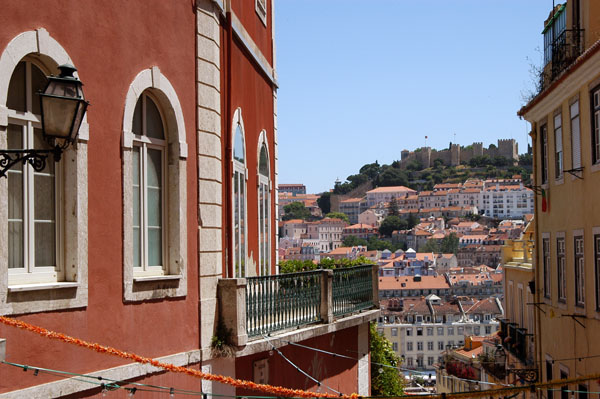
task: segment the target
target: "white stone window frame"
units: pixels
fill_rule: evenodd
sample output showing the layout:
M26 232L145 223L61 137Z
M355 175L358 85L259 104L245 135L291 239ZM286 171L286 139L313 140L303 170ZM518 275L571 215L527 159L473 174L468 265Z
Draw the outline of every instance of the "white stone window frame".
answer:
M125 98L122 139L123 195L123 235L124 239L123 252L123 293L125 302L131 302L172 297L182 297L187 295L187 267L188 263L187 248L187 187L186 172L188 151L186 137L186 129L181 106L175 90L168 79L163 75L156 65L138 73L130 85ZM133 132L133 117L137 101L145 91L150 92L163 117L167 147L166 180L167 184L165 205L166 217L163 222L166 241L163 245L165 262L161 274L140 276L134 273L133 260L133 222L132 152L136 138Z
M247 196L248 196L247 185L248 176L247 161L246 131L243 120L241 108L237 108L233 115L231 130L231 151L232 173L231 177L232 181L231 205L232 219L231 229L233 240L232 245L233 277L238 278L248 276L248 227ZM235 245L237 237L235 237L235 197L233 180L236 172L244 175L243 181L244 187L243 193L244 221L244 229L243 233L244 241L244 248L242 256L244 264L243 269L239 275L236 275L236 271L235 266L236 256L233 252L235 249ZM244 156L244 163L237 161L234 156L236 129L238 125L241 127Z
M258 232L259 256L258 260L259 264L259 275L270 275L272 266L272 244L271 233L272 229L271 216L272 196L271 163L271 154L270 154L266 130L262 130L259 136L257 151L257 197L259 221L258 226ZM266 232L261 231L263 227L260 222L260 196L262 187L265 187L267 191L266 194L268 198L265 217L267 221ZM265 146L267 154L268 174L267 176L260 174L260 154L263 145ZM262 234L266 234L268 242L266 254L268 263L268 270L262 270L262 257L264 256L262 246Z
M165 116L159 105L160 103L151 92L145 90L137 101L142 101L142 113L141 118L143 135L134 134L133 147L138 149L141 162L139 169L140 175L140 259L141 263L139 268L134 267L134 279L142 277L169 275L167 268L168 256L165 246L168 242L168 237L165 223L168 219L168 211L169 206L167 189L168 181L166 170L168 165L168 130L165 124ZM148 171L148 154L149 150L159 151L161 155L161 177L160 181L161 193L160 197L162 206L160 211L161 225L161 261L159 266L148 266L149 253L148 230L148 201L147 197L148 187L147 179ZM152 138L147 135L146 119L148 99L154 103L160 116L164 135L163 139Z
M39 173L27 165L19 164L15 165L7 172L10 174L20 168L22 183L25 188L23 195L22 217L23 225L23 256L24 263L22 268L9 268L8 283L10 287L25 285L45 283L54 283L64 281L64 266L62 245L63 241L63 210L61 204L63 203L62 162L54 163L51 156L46 164L54 164L54 234L55 266L35 266L35 225L36 221L35 208L35 200L38 196L35 189L35 181L36 175L43 175L46 171ZM34 148L35 136L35 129L41 130L41 115L32 114L33 102L40 100L36 98L31 98L32 68L35 67L46 76L50 75L50 70L42 60L38 60L32 56L27 56L19 61L25 63L25 98L28 110L24 113L8 109L9 125L21 127L21 136L23 148Z
M261 21L264 25L266 28L267 24L267 18L268 0L255 0L255 10Z
M87 143L89 136L89 127L86 114L82 122L76 143L62 154L62 177L63 191L59 194L62 219L56 222L61 224L64 240L60 249L64 274L58 282L8 285L8 238L7 231L8 209L7 204L8 194L7 179L0 179L0 231L0 315L36 313L47 311L86 307L88 302L88 182ZM11 40L0 56L0 148L7 148L7 130L10 113L6 105L10 78L18 63L26 57L35 58L44 69L58 73L57 66L63 64L77 65L70 57L64 48L43 28L21 33ZM55 290L61 290L60 295Z

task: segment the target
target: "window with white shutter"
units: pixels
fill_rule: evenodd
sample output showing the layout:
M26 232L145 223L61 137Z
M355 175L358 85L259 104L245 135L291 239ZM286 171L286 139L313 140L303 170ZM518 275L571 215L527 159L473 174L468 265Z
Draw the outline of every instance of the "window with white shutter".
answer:
M562 137L562 116L560 113L554 116L554 122L555 144L555 178L558 179L562 177L563 173L563 160Z
M571 131L571 136L572 144L571 142L572 154L572 168L576 169L581 167L581 146L580 129L579 106L579 100L570 105Z

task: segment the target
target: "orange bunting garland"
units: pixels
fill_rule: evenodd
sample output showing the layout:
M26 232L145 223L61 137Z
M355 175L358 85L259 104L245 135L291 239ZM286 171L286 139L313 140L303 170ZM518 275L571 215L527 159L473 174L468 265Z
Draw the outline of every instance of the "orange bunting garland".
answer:
M92 343L60 333L52 331L15 319L0 316L0 321L4 324L33 332L46 337L93 350L99 353L104 353L130 360L138 363L151 365L168 371L185 374L206 380L214 381L240 388L268 393L277 396L314 398L318 397L327 398L339 398L340 396L324 393L312 392L301 390L256 383L251 381L236 379L226 376L212 374L189 368L161 362L153 359L126 352L110 347L101 345L97 343ZM355 393L341 396L346 399L358 399L359 395Z

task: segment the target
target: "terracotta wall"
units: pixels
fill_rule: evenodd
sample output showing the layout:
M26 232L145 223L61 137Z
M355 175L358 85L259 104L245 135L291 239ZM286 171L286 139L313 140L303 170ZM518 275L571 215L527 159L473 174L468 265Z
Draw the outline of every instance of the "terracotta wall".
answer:
M32 1L6 2L0 15L0 51L4 50L9 41L22 32L43 28L64 47L76 66L87 97L91 104L88 114L91 136L88 144L89 190L89 255L89 303L88 308L17 316L26 321L84 339L155 357L198 348L198 333L197 224L197 179L195 125L195 14L191 3L187 1L137 0L133 1L64 1ZM130 84L139 72L157 65L174 87L182 107L190 156L187 162L188 284L187 297L125 304L123 300L123 262L121 137L125 97ZM81 372L111 367L125 363L120 359L66 346L10 327L0 326L0 336L7 339L7 360L44 367ZM34 379L20 370L1 367L0 392L41 383L41 378Z
M288 345L278 349L298 367L322 383L344 394L350 394L358 391L358 361L336 357L308 349L292 345ZM267 358L269 374L268 383L275 386L283 386L291 388L316 391L318 385L298 371L275 351L269 351L237 359L236 366L236 377L242 379L253 380L253 366L256 361ZM358 358L358 327L353 327L299 342L302 345L356 358ZM236 395L251 395L253 394L239 389ZM325 393L333 393L322 386L321 391Z

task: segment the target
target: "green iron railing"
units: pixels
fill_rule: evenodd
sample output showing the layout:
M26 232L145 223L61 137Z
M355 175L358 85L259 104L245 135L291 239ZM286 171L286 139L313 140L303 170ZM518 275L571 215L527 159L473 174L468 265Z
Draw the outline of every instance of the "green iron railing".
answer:
M346 268L334 269L332 286L333 316L339 316L344 315L364 309L369 308L373 306L373 266L369 265Z
M320 307L321 303L321 271L305 272L247 278L246 295L246 328L248 337L251 337L321 321Z

